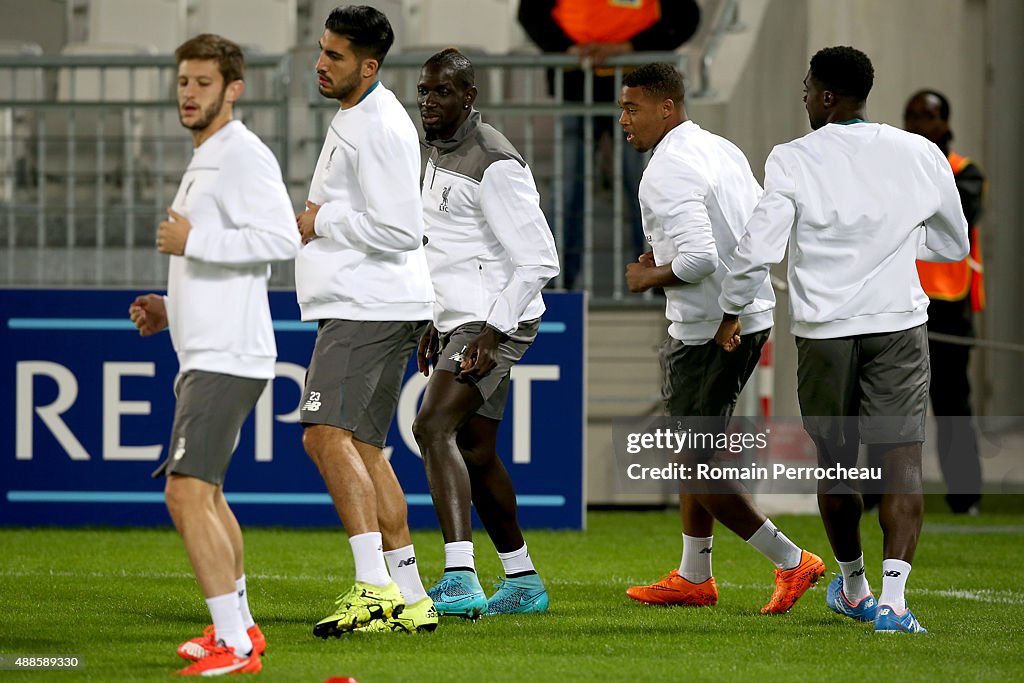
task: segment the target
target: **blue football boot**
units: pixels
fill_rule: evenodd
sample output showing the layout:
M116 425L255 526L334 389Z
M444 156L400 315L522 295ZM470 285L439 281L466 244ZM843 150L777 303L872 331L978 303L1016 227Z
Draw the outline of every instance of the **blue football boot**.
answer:
M446 571L438 582L426 592L432 600L439 615L444 616L457 616L469 619L477 619L487 611L488 605L486 597L475 572L469 571Z
M830 583L827 588L826 597L827 606L833 611L856 620L865 622L874 621L876 617L877 602L873 595L869 594L861 599L857 604L852 604L843 592L843 577L838 575Z

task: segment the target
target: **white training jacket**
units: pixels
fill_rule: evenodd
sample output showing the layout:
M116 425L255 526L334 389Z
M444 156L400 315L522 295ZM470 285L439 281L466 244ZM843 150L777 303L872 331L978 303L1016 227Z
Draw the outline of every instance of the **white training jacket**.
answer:
M731 266L731 255L762 192L743 153L729 141L702 129L692 121L685 121L668 132L656 146L641 180L639 194L644 230L658 266L671 263L674 274L686 284L665 288L666 316L670 322L669 335L691 346L712 340L723 318L718 302L722 283ZM741 309L741 322L744 334L771 328L776 299L768 277L762 277L749 304Z
M231 121L196 148L171 206L192 224L183 256L170 256L168 290L165 300L172 342L179 358L180 371L200 370L256 379L273 379L277 351L267 295L267 283L270 273L269 262L294 259L300 245L292 207L277 160L259 138L238 121Z
M315 232L319 237L302 246L295 266L296 290L302 320L339 319L373 321L430 320L434 298L423 248L423 221L419 190L420 159L418 133L405 109L389 89L378 81L353 108L340 109L333 117L311 181L309 200L321 206L315 219Z
M883 124L859 122L847 124L829 124L789 143L776 146L766 161L765 194L756 208L733 258L733 269L725 281L720 302L723 311L735 314L752 300L770 265L779 263L788 252L789 295L793 335L814 339L900 331L925 323L929 301L920 284L914 260L957 261L966 257L969 247L967 225L949 163L936 145L924 138Z
M465 323L479 320L509 336L517 330L520 322L540 317L545 310L541 289L559 272L558 259L552 234L540 206L538 194L531 171L517 151L500 132L483 122L475 109L451 140L426 141L427 159L421 192L427 240L425 249L436 296L433 320L438 331L448 332Z

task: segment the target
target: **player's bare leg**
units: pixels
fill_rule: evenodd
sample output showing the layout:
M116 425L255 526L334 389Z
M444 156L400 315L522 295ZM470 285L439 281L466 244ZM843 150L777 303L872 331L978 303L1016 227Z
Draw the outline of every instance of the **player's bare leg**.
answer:
M428 590L440 614L476 618L486 611L486 598L476 573L471 522L471 483L467 465L456 444L456 435L461 427L484 403L479 391L471 384L457 381L453 372L435 369L427 386L422 404L413 426L413 431L424 460L426 474L445 545L445 564L443 578Z
M314 635L324 638L337 636L373 621L383 621L404 605L401 591L391 578L387 570L378 523L376 493L372 479L354 442L351 431L327 425L308 425L303 432L303 446L319 469L348 535L355 565L355 585L335 601L335 612L314 625Z
M427 595L422 583L408 525L408 509L404 493L394 471L381 448L353 438L353 445L358 452L373 483L377 502L378 523L380 529L385 560L391 577L399 587L406 604L399 616L382 622L371 622L365 630L414 632L419 631L432 631L437 627L438 617L432 601Z
M458 448L466 464L471 482L473 504L498 553L510 553L523 547L525 543L518 521L516 495L511 478L498 455L496 446L499 421L475 415L459 430L456 441Z
M413 432L424 460L427 477L445 544L472 540L470 505L472 493L470 479L466 464L456 444L456 433L483 404L482 396L472 384L459 382L453 373L443 370L435 370L426 389L420 410L413 425Z
M253 645L243 622L235 583L237 562L230 532L225 526L219 513L217 497L220 491L218 486L194 477L171 473L167 478L165 493L167 508L182 539L201 590L211 611L218 640L222 641L239 655L246 655L253 650Z
M340 519L350 537L369 532L379 532L376 497L373 482L353 441L352 432L327 425L309 425L303 431L303 446L322 476Z

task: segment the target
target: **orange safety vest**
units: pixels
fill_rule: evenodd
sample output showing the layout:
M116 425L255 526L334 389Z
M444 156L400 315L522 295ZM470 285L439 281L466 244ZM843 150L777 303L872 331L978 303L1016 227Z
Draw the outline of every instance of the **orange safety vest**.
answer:
M612 43L626 41L657 23L661 16L659 0L557 0L552 16L566 34L577 44L592 43Z
M985 295L982 260L977 226L969 226L970 253L968 257L961 261L953 263L941 263L922 261L916 261L921 284L929 298L946 301L960 301L970 294L972 311L977 312L983 311L985 304ZM968 158L951 152L948 157L954 176L958 175L971 162Z

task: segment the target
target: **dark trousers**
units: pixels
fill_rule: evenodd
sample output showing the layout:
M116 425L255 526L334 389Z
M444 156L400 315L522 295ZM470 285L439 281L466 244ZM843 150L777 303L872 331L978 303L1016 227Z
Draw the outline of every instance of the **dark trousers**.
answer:
M973 425L968 368L971 347L929 340L932 373L930 388L931 407L937 422L937 446L941 470L947 486L946 500L953 512L965 512L981 498L982 473L976 433ZM955 302L932 301L929 307L928 331L967 337L974 336L969 299Z

